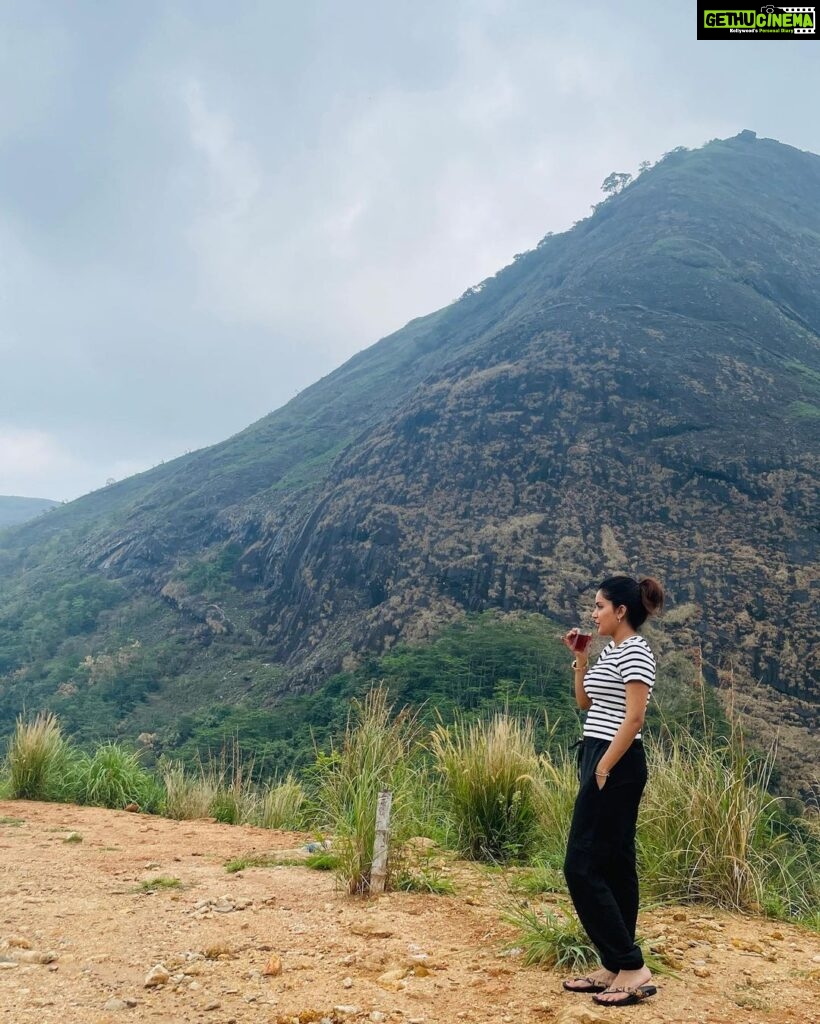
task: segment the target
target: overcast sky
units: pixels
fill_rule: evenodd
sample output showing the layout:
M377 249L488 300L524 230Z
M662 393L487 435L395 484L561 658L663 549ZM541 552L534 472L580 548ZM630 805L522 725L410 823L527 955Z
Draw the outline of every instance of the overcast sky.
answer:
M444 305L553 231L561 231L588 214L609 171L631 171L678 145L694 146L747 129L820 153L820 42L697 42L695 3L523 0L361 0L285 3L274 0L114 0L0 0L0 493L67 499L235 433L408 320Z

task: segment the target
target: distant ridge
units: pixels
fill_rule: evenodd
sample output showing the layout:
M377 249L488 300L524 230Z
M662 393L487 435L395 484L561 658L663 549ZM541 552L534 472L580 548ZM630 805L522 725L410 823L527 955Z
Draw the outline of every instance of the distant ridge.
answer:
M0 496L0 529L10 526L23 523L58 505L59 502L46 499L11 496Z

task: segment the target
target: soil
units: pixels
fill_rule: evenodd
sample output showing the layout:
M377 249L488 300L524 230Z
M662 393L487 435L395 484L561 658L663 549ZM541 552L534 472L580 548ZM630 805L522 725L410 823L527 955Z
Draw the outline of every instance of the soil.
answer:
M509 894L508 877L442 856L440 870L455 882L456 896L398 893L363 901L340 892L333 876L295 863L226 872L226 861L250 853L275 853L286 860L303 858L309 836L218 824L210 821L176 822L134 813L17 801L0 803L0 1000L5 1020L19 1024L122 1024L128 1021L286 1024L291 1021L381 1021L402 1024L449 1022L539 1022L616 1020L633 1013L649 1024L755 1024L820 1022L820 936L796 926L697 907L664 908L642 914L639 930L672 969L656 979L659 993L636 1009L597 1009L588 997L563 992L560 973L525 965L513 947L516 932L501 919ZM179 887L163 887L156 878L178 879ZM146 987L146 979L156 966L156 986Z

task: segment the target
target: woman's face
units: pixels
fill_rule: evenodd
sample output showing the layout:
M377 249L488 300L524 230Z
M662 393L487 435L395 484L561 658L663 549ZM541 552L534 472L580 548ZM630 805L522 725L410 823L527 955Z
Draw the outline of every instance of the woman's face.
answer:
M596 595L593 609L592 618L597 628L599 635L604 636L612 636L616 630L619 624L616 610L611 600L607 599L600 590Z

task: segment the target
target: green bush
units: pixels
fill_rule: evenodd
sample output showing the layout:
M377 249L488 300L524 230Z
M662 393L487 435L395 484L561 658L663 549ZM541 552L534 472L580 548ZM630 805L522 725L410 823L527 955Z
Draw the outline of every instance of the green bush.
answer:
M739 733L713 741L678 735L662 746L650 745L648 752L650 782L641 809L638 832L639 863L643 889L648 896L665 901L700 901L743 911L775 913L779 917L808 915L820 896L814 851L800 833L782 825L780 801L767 791L774 755L762 756L748 752Z
M123 808L132 803L139 805L142 810L157 810L161 800L156 781L140 764L139 755L116 743L107 743L98 747L92 755L82 754L73 765L70 773L69 792L78 803L110 808Z
M431 735L431 750L444 782L444 795L460 852L472 859L503 861L524 856L534 849L540 832L538 810L541 799L541 766L533 745L533 725L530 719L519 720L499 712L490 719L467 723L460 717L450 726L439 725Z
M583 971L598 963L598 954L578 922L574 917L559 916L549 909L538 909L525 904L511 906L503 916L520 931L515 944L522 948L524 961L528 965L539 965L562 970Z
M18 799L47 800L60 799L64 792L73 757L73 750L62 734L60 724L54 714L42 712L31 722L26 722L21 715L17 718L15 731L10 740L7 755L8 790L10 797Z

